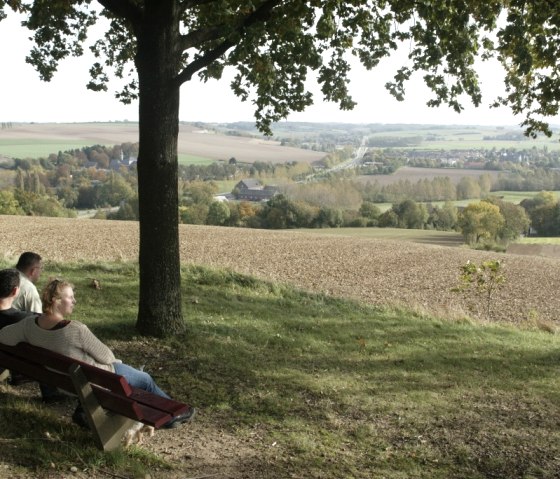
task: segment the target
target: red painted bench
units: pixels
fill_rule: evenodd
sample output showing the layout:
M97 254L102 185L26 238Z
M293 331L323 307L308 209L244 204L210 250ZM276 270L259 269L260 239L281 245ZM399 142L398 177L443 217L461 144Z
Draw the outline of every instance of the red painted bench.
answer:
M124 377L52 351L25 343L20 343L16 346L7 346L0 343L0 366L24 375L29 378L77 396L85 412L89 425L95 436L96 445L101 449L106 451L120 448L123 433L137 421L157 429L170 421L173 417L186 413L191 406L144 391L130 386Z

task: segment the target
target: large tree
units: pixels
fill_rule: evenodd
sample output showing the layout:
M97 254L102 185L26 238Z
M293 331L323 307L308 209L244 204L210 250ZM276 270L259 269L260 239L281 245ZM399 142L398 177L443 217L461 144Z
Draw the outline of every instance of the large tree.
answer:
M399 101L403 99L406 82L416 70L424 72L424 80L435 95L427 102L434 107L446 103L459 112L464 95L478 106L481 96L474 65L477 53L496 54L505 66L506 95L497 102L512 106L514 112L526 112L528 132L549 131L539 115L557 115L560 99L559 51L560 6L556 0L341 0L22 0L0 0L0 14L8 13L7 6L26 15L25 26L34 32L35 46L27 60L36 67L42 79L50 80L62 58L82 54L87 35L100 16L107 18L110 24L93 49L100 59L92 68L89 89L106 89L108 67L127 82L117 97L124 102L139 99L139 153L138 157L140 234L140 295L137 327L142 333L163 336L184 330L181 307L178 228L177 157L178 120L180 87L196 74L205 80L220 78L226 65L237 67L237 74L231 85L237 96L254 102L256 123L265 132L270 132L271 123L287 116L290 111L300 111L312 103L312 95L306 88L308 73L315 70L325 100L338 103L343 110L355 105L348 91L349 55L356 56L369 70L403 43L409 48L409 62L396 72L395 81L386 85Z
M505 224L504 217L500 214L500 207L485 201L475 203L471 203L461 211L458 217L458 225L466 241L471 244L476 244L483 240L491 240L495 241L499 233L503 228Z

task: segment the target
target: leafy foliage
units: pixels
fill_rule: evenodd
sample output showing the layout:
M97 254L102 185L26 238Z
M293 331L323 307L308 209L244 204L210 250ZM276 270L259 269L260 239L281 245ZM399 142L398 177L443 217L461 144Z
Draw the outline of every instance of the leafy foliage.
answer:
M503 216L501 215L499 207L490 203L481 201L476 203L471 203L459 214L458 221L458 225L461 230L466 241L470 243L478 243L482 240L486 239L495 240L505 223Z
M498 290L504 286L506 279L503 270L503 263L498 260L489 260L481 262L480 265L470 261L460 267L460 285L452 290L470 296L472 300L471 311L484 315L488 319L492 319L492 309L493 301Z
M140 140L139 163L140 262L141 272L138 328L145 333L160 336L184 331L180 301L180 282L177 213L177 145L180 86L197 74L203 79L220 78L226 66L238 69L231 88L243 100L255 104L255 119L260 130L270 135L272 123L286 117L291 111L302 111L314 101L307 86L308 72L315 71L324 99L338 104L342 110L355 106L347 86L352 55L370 70L402 44L409 46L408 60L386 87L399 100L404 99L404 84L417 71L424 72L424 81L434 94L427 104L434 106L445 104L460 112L463 95L477 105L482 101L474 64L478 54L489 56L496 53L507 69L506 84L509 94L501 101L527 116L528 133L551 132L540 117L558 113L560 101L560 81L557 44L560 37L560 8L557 2L538 0L529 4L523 0L476 2L464 0L350 0L263 0L245 3L238 0L98 0L34 0L0 0L1 17L6 6L27 16L23 24L33 31L35 45L27 59L45 80L50 80L62 58L81 55L88 31L100 17L107 17L110 26L92 48L100 60L92 66L90 89L107 89L108 67L125 83L116 96L125 103L139 97ZM501 13L506 13L505 21L497 28ZM160 283L161 292L147 286ZM91 6L100 4L101 12Z
M110 26L91 48L99 59L90 69L92 79L88 87L94 90L108 90L109 68L123 81L117 97L125 103L137 98L139 85L134 63L139 41L147 32L146 18L150 13L158 15L160 28L182 26L173 49L177 83L185 83L197 74L204 80L219 79L226 67L235 66L238 72L230 86L239 97L255 104L257 125L269 133L271 123L287 116L290 111L301 111L314 101L306 86L309 71L315 71L325 99L339 104L342 109L351 109L355 104L347 87L352 55L370 70L402 44L410 45L409 61L397 71L386 87L399 100L404 100L406 83L416 71L424 71L424 80L434 95L427 103L432 106L448 105L458 112L462 110L463 96L467 96L477 106L482 100L474 64L478 53L485 58L497 56L507 70L505 79L507 94L495 103L510 106L515 113L525 113L529 133L551 132L541 118L558 114L560 79L556 46L560 36L560 8L555 2L540 0L534 2L494 0L482 3L462 0L413 2L368 0L348 2L332 0L263 0L250 3L228 0L196 2L122 2L113 0L53 1L49 2L27 1L12 2L3 0L0 4L28 14L24 25L33 31L36 44L27 59L46 81L51 79L61 58L82 55L88 29L104 17ZM92 8L98 2L103 9Z

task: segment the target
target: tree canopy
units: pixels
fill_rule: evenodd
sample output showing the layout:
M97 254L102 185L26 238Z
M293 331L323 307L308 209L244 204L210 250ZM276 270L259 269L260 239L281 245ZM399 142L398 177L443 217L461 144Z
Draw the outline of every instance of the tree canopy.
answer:
M88 34L103 16L107 22L102 36L91 46L98 59L91 68L90 90L107 90L111 71L123 81L116 98L124 102L139 101L139 136L138 173L140 236L140 300L137 326L141 332L161 336L184 331L181 303L177 214L177 152L179 87L197 75L204 80L219 79L227 66L238 70L231 87L240 98L254 103L256 124L263 132L270 133L272 125L292 111L302 111L314 101L306 83L311 72L315 72L324 100L335 102L344 110L355 106L349 90L350 57L355 56L370 70L404 43L409 49L408 59L387 87L397 100L404 100L406 82L418 70L433 93L427 104L434 106L446 104L460 112L465 98L479 106L482 100L475 68L476 56L497 57L505 67L506 94L495 103L510 106L515 113L524 113L528 134L535 135L540 131L551 134L544 117L558 114L560 95L559 55L560 35L560 4L553 0L490 0L483 2L467 0L256 0L250 2L233 0L0 0L0 20L10 9L25 14L24 26L32 31L35 44L27 59L45 80L50 81L63 57L82 55Z
M475 203L472 203L465 207L458 217L458 225L466 241L474 244L478 243L483 239L495 240L498 235L504 226L505 222L504 218L500 212L500 208L497 206L488 202L483 201Z
M238 72L231 86L242 99L251 98L255 105L257 125L268 132L272 122L283 118L291 111L301 111L314 100L304 84L310 71L316 70L325 100L337 102L344 110L355 106L348 89L349 57L354 54L369 70L403 43L410 45L408 63L396 72L394 79L387 87L398 100L404 99L406 82L416 70L424 72L424 79L435 95L427 103L436 106L446 103L458 111L462 109L461 98L464 93L477 105L482 101L474 64L477 55L487 58L495 55L506 68L506 94L495 102L511 107L515 113L523 113L530 132L549 131L542 117L558 115L560 83L557 46L560 39L560 6L554 0L491 0L483 3L461 0L440 1L382 0L264 0L249 2L234 0L98 0L50 1L0 0L0 19L6 16L5 5L26 14L25 26L34 32L35 47L27 58L44 80L51 80L61 59L82 54L89 29L103 16L110 26L91 48L100 59L90 69L92 78L87 88L106 91L110 68L125 83L116 96L125 103L137 98L139 85L134 64L146 20L156 29L173 26L166 48L171 49L176 71L172 81L182 85L197 74L203 79L220 78L226 66L235 66Z

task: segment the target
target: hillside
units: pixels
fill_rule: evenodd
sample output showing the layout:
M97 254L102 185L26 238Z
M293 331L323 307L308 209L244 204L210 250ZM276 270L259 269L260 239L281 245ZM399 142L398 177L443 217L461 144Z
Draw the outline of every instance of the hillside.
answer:
M506 287L497 294L494 319L521 324L528 321L542 320L559 323L560 297L560 260L556 259L475 251L467 249L363 238L333 237L294 231L273 231L180 225L182 262L231 269L272 281L286 282L308 290L361 299L373 304L401 305L447 317L457 317L469 309L469 302L449 290L458 282L459 267L469 260L478 263L486 259L500 259L504 261L507 280ZM136 260L138 252L138 224L133 222L5 216L0 216L0 248L6 258L16 258L23 250L35 250L49 260L57 261ZM47 266L45 276L57 274Z
M28 124L16 124L11 128L0 130L0 153L9 157L15 146L19 148L27 146L30 152L41 146L44 150L42 154L56 153L64 144L68 145L67 149L98 144L111 145L138 141L138 123L71 123L67 124L47 123L30 123ZM185 124L180 124L178 147L178 155L189 155L214 160L227 160L234 156L238 161L252 163L256 161L283 163L290 161L307 162L314 162L324 157L326 153L309 150L282 146L277 142L249 137L233 136L216 133ZM20 153L24 157L33 155Z

